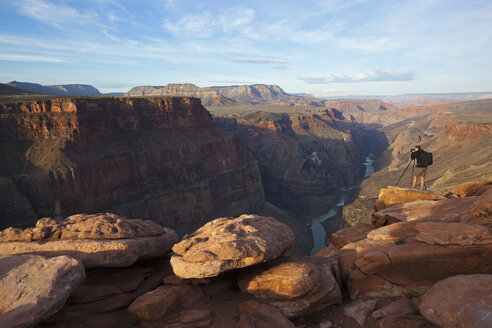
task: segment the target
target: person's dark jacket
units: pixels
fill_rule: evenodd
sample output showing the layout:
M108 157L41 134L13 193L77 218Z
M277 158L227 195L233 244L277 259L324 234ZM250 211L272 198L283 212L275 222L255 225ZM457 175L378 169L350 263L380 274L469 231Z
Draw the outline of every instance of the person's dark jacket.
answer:
M416 159L416 167L426 167L426 165L423 165L422 162L423 151L420 148L419 150L412 152L411 153L411 158L412 160Z

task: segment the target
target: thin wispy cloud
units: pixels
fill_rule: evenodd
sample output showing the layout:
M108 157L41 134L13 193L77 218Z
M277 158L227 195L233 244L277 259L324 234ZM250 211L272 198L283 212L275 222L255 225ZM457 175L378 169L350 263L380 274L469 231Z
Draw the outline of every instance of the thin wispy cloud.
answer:
M94 23L97 17L96 13L92 11L80 11L70 6L64 4L51 2L44 0L19 0L14 3L15 5L22 14L48 25L58 28L63 28L70 25L79 24L84 24L89 22Z
M366 82L396 81L410 81L415 79L415 72L412 70L401 70L393 71L377 68L370 71L365 72L350 76L345 74L339 73L332 73L325 76L320 76L304 77L298 78L301 80L309 84L343 83Z
M58 63L65 62L67 61L59 58L32 55L12 54L0 54L0 60L6 61L25 62L39 62L54 63Z
M184 15L180 19L175 21L168 19L163 22L163 27L177 37L184 37L199 38L210 37L218 33L233 34L238 30L243 28L252 22L255 13L254 10L245 8L230 8L232 9L222 11L218 13L212 13L208 11L194 15L190 14Z
M256 64L284 64L287 62L283 60L272 59L262 58L236 58L231 60L233 62L239 63Z
M236 1L169 0L147 1L91 0L1 0L0 5L0 20L5 22L0 29L0 68L1 74L39 76L35 81L56 84L58 79L107 81L112 78L117 82L127 79L136 83L163 85L169 83L194 81L203 87L219 81L279 84L288 92L300 92L317 94L343 92L344 86L363 86L364 90L354 89L354 93L438 92L485 91L492 89L492 21L490 17L492 2L483 0L422 0L406 1L330 0L301 2L297 1ZM338 82L340 89L330 88Z

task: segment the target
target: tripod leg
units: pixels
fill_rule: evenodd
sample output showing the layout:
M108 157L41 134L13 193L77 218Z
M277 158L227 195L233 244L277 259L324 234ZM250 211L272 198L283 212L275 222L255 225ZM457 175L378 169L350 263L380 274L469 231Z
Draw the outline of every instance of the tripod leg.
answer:
M410 165L414 160L410 160L410 161L405 169L395 184L396 187L403 176Z
M413 187L412 179L414 178L414 171L415 165L415 161L413 161L412 171L411 178L411 187ZM416 182L416 179L415 180Z

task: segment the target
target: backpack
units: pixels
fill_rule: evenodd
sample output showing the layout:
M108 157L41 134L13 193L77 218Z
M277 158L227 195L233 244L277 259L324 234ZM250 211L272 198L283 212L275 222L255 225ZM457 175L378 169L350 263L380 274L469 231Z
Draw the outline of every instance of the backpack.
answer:
M426 167L432 165L433 163L433 154L429 152L423 151L422 149L421 160L421 165Z

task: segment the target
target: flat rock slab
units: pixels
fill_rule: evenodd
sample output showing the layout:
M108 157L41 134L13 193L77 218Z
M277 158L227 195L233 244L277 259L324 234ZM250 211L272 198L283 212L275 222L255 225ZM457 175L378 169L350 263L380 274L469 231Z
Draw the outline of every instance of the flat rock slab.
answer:
M181 278L203 278L216 276L223 272L264 262L280 256L294 244L294 235L290 228L270 217L265 217L254 215L243 215L237 218L220 218L208 223L190 235L184 237L184 239L173 247L175 254L171 259L171 264L176 275Z
M83 264L85 268L108 267L128 267L137 261L162 256L168 253L178 240L176 233L171 229L163 227L151 221L135 220L128 220L113 214L101 213L102 214L88 215L83 214L71 216L60 222L47 218L38 220L36 227L24 229L9 228L0 232L0 255L36 254L48 257L67 255L79 259Z
M85 278L85 270L81 263L76 259L66 256L61 256L50 258L32 255L12 256L0 257L0 327L4 328L15 327L31 327L46 319L61 309L64 305L69 295Z
M403 188L393 186L389 186L386 188L382 188L379 193L378 198L375 205L375 210L378 211L383 209L394 205L399 204L407 203L419 200L440 200L447 199L443 196L432 193L419 191Z
M461 327L486 328L492 327L492 274L478 274L474 275L460 275L447 278L438 282L422 297L422 301L420 305L420 310L422 314L426 319L440 327L456 328Z
M37 221L36 226L32 228L21 229L17 228L8 228L0 232L0 242L27 241L65 240L74 239L127 239L139 237L157 236L168 233L170 229L165 228L154 222L149 220L129 220L123 217L110 213L100 213L96 214L81 214L73 215L59 222L51 218L43 218Z
M29 254L35 254L50 257L63 255L67 255L78 259L82 262L85 268L110 267L125 267L130 266L137 261L162 256L168 253L176 240L176 236L162 235L161 236L134 238L136 239L102 240L65 240L42 242L18 242L0 243L0 255Z

